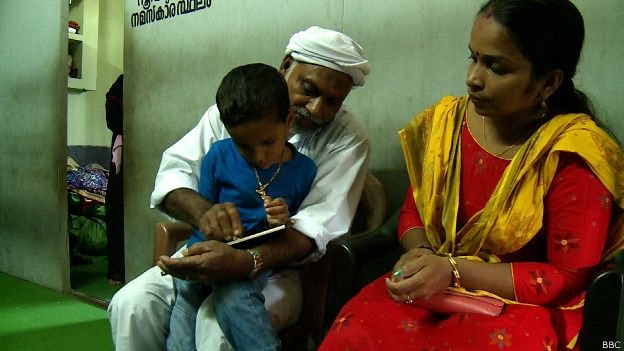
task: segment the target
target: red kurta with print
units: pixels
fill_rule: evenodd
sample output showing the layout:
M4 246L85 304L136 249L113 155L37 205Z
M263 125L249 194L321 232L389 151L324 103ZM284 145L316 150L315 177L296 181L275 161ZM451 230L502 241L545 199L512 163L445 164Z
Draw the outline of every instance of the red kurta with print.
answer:
M384 281L389 275L381 277L367 286L342 309L319 350L423 350L436 351L458 350L565 350L568 343L579 331L582 320L582 309L564 310L550 306L574 306L584 297L584 289L601 257L611 213L612 197L582 159L573 154L562 154L557 172L545 199L544 223L539 234L519 251L500 257L504 262L511 262L516 300L523 303L538 305L506 305L501 315L496 317L472 314L439 315L407 304L396 302L389 297ZM474 139L464 120L461 137L462 163L459 217L457 222L460 227L485 205L510 161L496 157L483 149ZM423 226L412 196L412 189L408 189L398 224L399 237L409 229Z

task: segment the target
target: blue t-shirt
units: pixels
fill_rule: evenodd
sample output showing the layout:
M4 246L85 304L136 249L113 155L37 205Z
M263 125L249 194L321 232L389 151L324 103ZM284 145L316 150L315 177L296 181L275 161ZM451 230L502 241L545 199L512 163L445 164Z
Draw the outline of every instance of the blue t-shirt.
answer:
M241 221L245 231L244 235L249 235L266 229L266 214L263 201L256 191L259 186L252 167L241 155L231 139L224 139L214 143L202 161L199 182L199 193L213 203L232 202L239 210ZM280 197L285 199L291 216L297 213L299 207L307 194L316 175L317 168L313 160L297 151L291 143L286 144L294 154L291 160L283 163L280 172L265 190L267 195L274 199ZM267 169L256 169L263 185L272 177L280 164L276 163ZM196 227L189 240L188 245L205 240L203 235Z

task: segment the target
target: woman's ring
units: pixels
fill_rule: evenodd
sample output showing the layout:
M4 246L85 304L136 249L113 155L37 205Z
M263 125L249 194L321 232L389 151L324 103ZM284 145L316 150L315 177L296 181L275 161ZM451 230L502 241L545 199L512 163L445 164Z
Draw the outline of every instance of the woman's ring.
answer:
M412 300L407 292L406 295L405 301L408 305L409 304L413 303L413 298Z
M403 268L397 268L392 274L392 279L395 281L400 280L402 278L403 274L404 273Z

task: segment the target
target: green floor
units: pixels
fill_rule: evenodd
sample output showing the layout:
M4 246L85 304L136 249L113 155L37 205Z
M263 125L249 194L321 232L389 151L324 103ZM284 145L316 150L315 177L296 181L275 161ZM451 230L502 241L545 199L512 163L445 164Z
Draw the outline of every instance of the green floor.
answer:
M106 274L107 270L107 256L88 256L88 258L91 262L90 264L72 265L70 271L71 288L85 295L104 301L109 301L113 295L122 285L113 285L109 284Z
M72 351L96 351L113 350L110 329L105 310L82 301L70 295L61 293L17 278L7 274L0 272L0 351L53 351L57 350Z

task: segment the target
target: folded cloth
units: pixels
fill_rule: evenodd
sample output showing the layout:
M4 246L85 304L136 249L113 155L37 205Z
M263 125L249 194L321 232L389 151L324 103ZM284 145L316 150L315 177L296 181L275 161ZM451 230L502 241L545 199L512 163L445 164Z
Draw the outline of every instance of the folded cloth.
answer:
M97 201L104 202L108 181L108 171L99 165L95 164L88 165L84 167L76 167L68 164L67 169L67 182L68 190L76 192L86 197L93 199Z
M364 55L362 47L351 38L345 34L316 26L313 26L303 31L296 33L291 37L286 49L285 54L290 55L296 60L303 62L324 66L350 75L355 86L360 86L364 85L366 76L370 71L370 65Z

